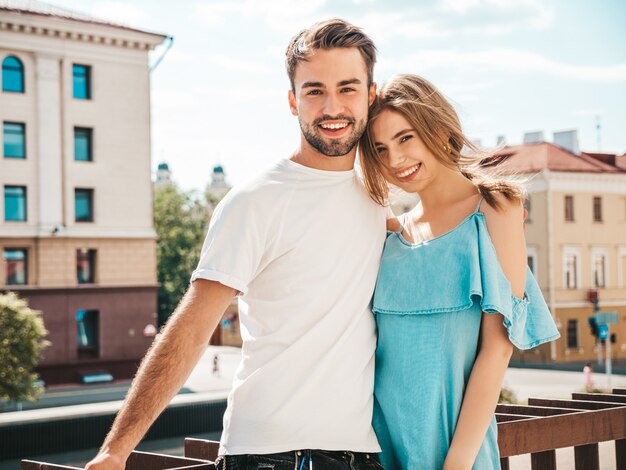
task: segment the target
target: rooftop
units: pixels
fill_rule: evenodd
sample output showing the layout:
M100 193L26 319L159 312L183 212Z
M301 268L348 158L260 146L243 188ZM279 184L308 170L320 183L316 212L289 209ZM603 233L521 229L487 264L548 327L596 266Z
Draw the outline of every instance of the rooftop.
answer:
M564 148L550 142L541 142L505 147L497 152L493 158L489 159L486 166L497 166L506 173L536 173L546 170L565 172L603 173L622 173L626 171L626 155L618 156L611 154L603 154L585 153L575 154Z

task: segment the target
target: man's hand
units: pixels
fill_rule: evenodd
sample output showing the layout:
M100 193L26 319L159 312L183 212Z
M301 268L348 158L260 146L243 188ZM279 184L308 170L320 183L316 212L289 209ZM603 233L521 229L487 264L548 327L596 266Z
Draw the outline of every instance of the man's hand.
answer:
M182 386L208 345L210 337L226 309L236 294L235 290L217 282L200 279L193 282L177 308L168 321L161 334L156 338L142 363L123 404L98 454L85 468L91 470L123 470L127 458L152 424Z
M120 457L102 450L91 462L89 462L85 468L85 470L125 470L125 460Z

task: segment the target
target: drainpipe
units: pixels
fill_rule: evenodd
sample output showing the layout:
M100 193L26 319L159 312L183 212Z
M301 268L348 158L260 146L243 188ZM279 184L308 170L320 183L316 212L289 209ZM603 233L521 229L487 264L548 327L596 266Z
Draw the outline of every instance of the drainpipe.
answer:
M547 214L546 220L547 234L548 268L548 290L549 308L556 323L557 322L556 311L555 286L556 282L554 264L554 235L553 230L554 226L553 217L553 204L551 186L551 176L549 168L542 171L546 182ZM550 357L552 362L556 362L557 356L556 340L550 343Z

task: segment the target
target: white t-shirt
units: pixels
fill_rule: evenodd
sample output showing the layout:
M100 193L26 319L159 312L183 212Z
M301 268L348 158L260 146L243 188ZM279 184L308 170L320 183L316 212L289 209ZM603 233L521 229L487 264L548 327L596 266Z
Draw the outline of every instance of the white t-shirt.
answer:
M373 400L374 360L376 329L370 306L385 237L385 210L370 199L354 171L326 171L309 168L285 159L251 182L230 192L215 210L192 281L198 278L214 280L240 291L239 312L243 342L241 362L236 373L225 414L220 454L271 453L300 449L313 449L379 452L380 448L371 425Z

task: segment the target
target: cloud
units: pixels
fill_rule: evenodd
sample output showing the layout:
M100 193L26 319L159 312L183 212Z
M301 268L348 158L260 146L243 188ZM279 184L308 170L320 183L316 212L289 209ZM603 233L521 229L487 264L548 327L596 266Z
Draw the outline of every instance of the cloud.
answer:
M328 0L309 0L305 2L295 4L290 0L235 0L216 2L205 1L197 2L194 6L193 19L209 26L220 26L225 24L231 16L243 16L251 18L260 18L274 30L294 32L293 24L308 20L326 4Z
M265 87L260 89L252 88L246 88L239 86L218 86L214 87L204 86L194 87L193 94L196 103L204 99L208 99L216 103L223 103L225 105L236 103L249 104L255 101L270 103L284 102L287 107L287 87L283 88L273 88Z
M453 80L443 80L437 84L437 86L447 98L455 104L455 107L460 108L459 103L477 102L483 98L483 91L493 89L496 85L496 81L472 81L472 82Z
M420 70L439 68L465 68L469 67L523 73L536 72L564 77L574 80L581 80L601 82L621 82L626 81L626 64L599 66L573 65L558 62L536 53L512 49L493 49L484 51L470 52L462 52L454 50L427 50L406 56L395 62L394 66L396 70L409 70L419 66Z
M361 26L378 41L383 42L400 37L409 39L454 37L462 35L498 36L521 30L533 29L531 30L545 29L552 25L555 17L554 8L535 0L444 0L431 7L412 7L370 10L353 21Z
M107 20L115 23L128 25L137 27L143 24L149 24L147 12L136 6L126 2L110 0L95 2L91 10L91 15L97 18Z
M361 27L377 41L384 41L399 36L412 39L429 37L430 38L441 37L449 35L452 32L439 27L439 22L435 20L422 20L418 19L429 15L422 15L416 12L406 12L398 11L396 12L371 12L360 17L353 22Z
M225 71L257 75L267 75L273 72L273 71L267 63L259 62L255 62L251 60L244 60L218 54L216 55L208 56L202 60L207 62L210 67L218 67L220 72Z

